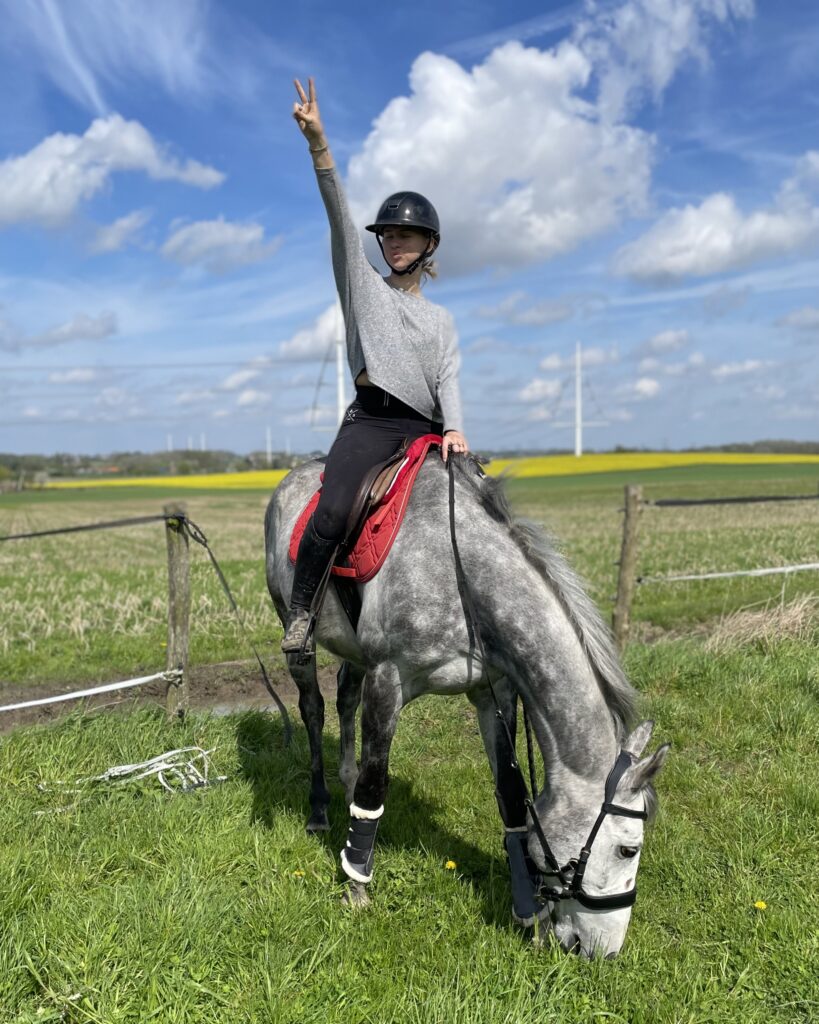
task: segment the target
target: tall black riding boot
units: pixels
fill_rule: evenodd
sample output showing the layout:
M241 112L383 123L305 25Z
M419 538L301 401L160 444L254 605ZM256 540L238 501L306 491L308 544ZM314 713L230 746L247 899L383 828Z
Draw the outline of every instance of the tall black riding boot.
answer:
M305 646L310 622L310 610L317 590L338 547L338 540L326 540L316 533L312 516L307 524L298 550L290 606L290 621L281 645L282 651L286 653L302 652L308 655L311 651L313 645Z

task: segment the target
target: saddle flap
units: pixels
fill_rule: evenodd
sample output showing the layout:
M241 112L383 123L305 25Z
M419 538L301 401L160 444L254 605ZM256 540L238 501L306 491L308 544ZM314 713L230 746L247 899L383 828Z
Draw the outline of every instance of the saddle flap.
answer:
M366 473L360 484L348 517L345 535L345 545L357 537L369 511L385 496L406 458L408 439L404 438L399 448L389 459L374 466Z
M441 443L440 435L428 434L414 440L408 447L402 446L391 459L372 468L359 487L356 503L348 521L347 539L332 572L334 576L345 577L358 583L366 582L376 574L388 554L399 528L408 503L414 480L430 447ZM315 492L301 513L291 535L289 553L291 562L295 562L302 534L319 500L320 490Z

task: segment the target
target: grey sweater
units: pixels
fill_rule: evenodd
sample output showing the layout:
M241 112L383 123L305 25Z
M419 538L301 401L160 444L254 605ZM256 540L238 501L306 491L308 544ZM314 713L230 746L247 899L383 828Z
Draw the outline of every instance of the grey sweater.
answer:
M458 381L459 359L457 336L452 316L442 307L389 285L367 261L360 236L352 220L342 185L335 168L316 170L320 192L326 207L330 225L333 269L345 322L348 360L354 379L366 368L370 382L394 396L424 416L444 424L444 429L462 431L462 412Z

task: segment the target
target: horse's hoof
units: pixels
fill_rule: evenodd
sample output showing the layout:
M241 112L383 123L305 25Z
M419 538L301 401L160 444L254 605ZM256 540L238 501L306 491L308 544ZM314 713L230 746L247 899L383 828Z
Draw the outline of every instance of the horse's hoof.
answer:
M305 828L308 834L315 834L330 831L330 824L326 813L314 813L307 821Z
M365 908L370 905L371 900L367 891L367 885L350 880L347 884L345 891L342 897L342 905L357 909Z

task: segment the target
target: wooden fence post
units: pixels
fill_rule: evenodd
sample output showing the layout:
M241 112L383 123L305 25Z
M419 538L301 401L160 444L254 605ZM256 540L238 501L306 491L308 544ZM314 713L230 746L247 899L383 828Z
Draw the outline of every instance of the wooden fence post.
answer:
M622 652L627 640L630 622L630 614L635 586L637 558L638 521L642 503L642 488L638 485L627 485L625 489L625 500L623 534L618 577L617 595L613 616L613 630L618 649Z
M168 586L169 590L167 664L167 670L179 669L183 674L176 683L168 683L166 694L167 713L169 718L182 718L188 708L189 698L188 677L189 627L191 594L190 583L190 561L188 536L179 520L171 518L166 520L166 533L168 560ZM185 512L186 505L176 503L165 505L163 510L166 515L171 516Z

